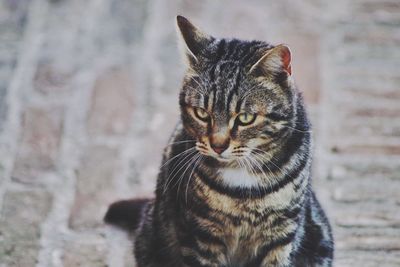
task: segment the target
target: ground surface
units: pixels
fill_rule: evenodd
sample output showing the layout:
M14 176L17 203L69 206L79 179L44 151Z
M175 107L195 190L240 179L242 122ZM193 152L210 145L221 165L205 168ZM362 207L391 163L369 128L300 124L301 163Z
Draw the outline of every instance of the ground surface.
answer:
M314 135L316 140L314 181L318 194L333 224L336 241L336 266L345 267L400 266L400 51L400 4L398 0L276 1L235 1L93 0L0 0L0 266L133 266L129 243L123 233L106 227L101 222L108 203L121 198L152 194L161 152L178 115L177 94L183 69L175 40L174 16L180 12L216 36L231 36L269 40L274 43L285 42L291 46L294 54L293 72L305 96L314 126Z

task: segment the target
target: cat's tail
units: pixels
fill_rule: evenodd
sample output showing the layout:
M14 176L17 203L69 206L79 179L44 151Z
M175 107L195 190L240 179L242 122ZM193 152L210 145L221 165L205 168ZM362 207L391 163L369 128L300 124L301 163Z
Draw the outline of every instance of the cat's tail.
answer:
M108 224L110 224L119 227L129 232L134 232L138 228L140 223L143 218L146 208L152 201L151 199L130 199L128 200L124 200L118 201L110 205L108 210L103 220Z

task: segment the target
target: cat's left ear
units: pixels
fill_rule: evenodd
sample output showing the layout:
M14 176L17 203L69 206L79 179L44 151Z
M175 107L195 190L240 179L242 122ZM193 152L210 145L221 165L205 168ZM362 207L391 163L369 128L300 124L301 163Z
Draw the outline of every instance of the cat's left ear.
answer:
M291 67L291 52L288 46L284 44L281 44L271 49L267 50L263 56L251 67L249 72L254 74L257 76L264 76L269 74L273 74L281 72L283 70L287 72L290 76L292 74Z
M185 53L188 60L189 66L192 66L199 61L202 56L204 56L206 48L214 39L214 38L206 34L192 24L189 20L182 16L177 16L177 20L178 32L181 38L184 45Z

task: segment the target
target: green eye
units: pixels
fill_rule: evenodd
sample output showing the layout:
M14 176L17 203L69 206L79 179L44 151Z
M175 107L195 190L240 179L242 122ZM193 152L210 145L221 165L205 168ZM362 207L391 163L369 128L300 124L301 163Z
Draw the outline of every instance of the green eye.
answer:
M237 118L239 125L241 125L246 126L244 125L249 125L255 121L256 117L256 115L255 114L245 113L240 113L237 117Z
M203 121L207 122L209 118L209 115L207 111L201 108L194 108L194 113L198 119L202 120Z

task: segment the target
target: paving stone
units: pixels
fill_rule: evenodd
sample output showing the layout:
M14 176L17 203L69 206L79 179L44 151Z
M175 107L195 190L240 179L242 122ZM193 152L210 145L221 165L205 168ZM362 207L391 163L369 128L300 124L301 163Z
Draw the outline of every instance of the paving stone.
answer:
M304 96L313 121L317 152L314 167L323 174L315 177L318 194L331 219L337 244L335 267L400 266L400 218L397 212L400 204L400 160L399 85L400 5L398 0L277 1L267 0L242 1L234 0L228 4L212 0L198 1L127 0L91 1L2 0L0 4L0 152L10 158L0 164L0 199L4 199L0 220L0 266L106 266L114 256L102 234L102 218L109 203L127 194L128 189L120 190L124 185L132 187L132 197L142 194L152 195L163 148L178 117L178 93L183 69L175 38L174 19L177 14L185 15L205 30L216 36L266 40L275 43L287 43L292 48L294 77ZM9 85L18 63L25 69L35 69L32 77L27 77L26 88L8 103ZM58 190L45 178L50 174L60 181L73 177L74 170L76 174L75 188L65 188L65 195L60 196ZM40 50L34 55L22 50L24 37L40 36ZM31 7L48 9L40 23L30 23ZM20 128L5 128L8 115L22 116ZM71 99L79 99L81 105L76 110L53 105ZM118 266L133 266L133 260L129 248ZM56 230L54 235L41 236L40 228ZM16 152L13 143L4 144L2 137L17 142ZM46 218L52 204L58 208ZM12 171L7 162L15 158Z
M392 118L383 117L379 118L365 117L363 118L350 118L347 120L342 122L340 129L336 129L336 131L349 132L356 136L365 137L369 137L373 136L378 137L383 139L386 137L400 137L400 124L394 122Z
M388 183L392 179L396 180L400 179L400 165L397 163L379 162L373 161L371 162L364 162L356 164L352 162L338 163L331 165L331 171L330 178L333 179L347 180L350 177L355 177L358 179L372 178L378 180L384 176Z
M0 10L1 14L0 18L1 25L15 27L13 30L23 31L26 24L27 16L31 1L32 0L21 0L17 1L2 1L0 4Z
M400 262L400 253L395 251L374 251L373 253L369 252L349 250L345 250L335 254L337 255L335 259L334 266L339 267L352 267L356 266L369 267L383 266L388 267L395 267L399 266Z
M26 0L24 1L1 1L0 4L0 132L2 131L3 125L7 115L8 106L6 102L7 89L11 81L12 75L17 63L18 51L21 44L23 34L26 26L27 14L31 0Z
M339 251L345 250L349 250L374 251L400 251L400 243L398 242L400 235L400 231L396 230L396 228L370 228L337 228L336 233L337 237L336 242L336 246Z
M369 87L359 88L352 87L344 89L346 90L346 91L351 93L354 97L356 96L361 97L365 96L367 100L380 99L397 101L400 97L400 92L397 90L381 90L383 89L377 90L377 88L376 87L368 86Z
M54 63L42 61L38 64L35 75L33 83L34 88L38 91L44 94L59 94L64 92L71 88L71 82L70 80L72 75L71 71L67 69L63 69L63 67L55 65Z
M115 69L110 69L99 75L95 83L92 98L92 102L88 119L88 131L92 136L101 135L109 136L125 134L129 130L134 104L134 86L131 74L128 69L122 68L113 68Z
M333 222L334 220L335 225L346 228L379 227L396 228L400 227L400 214L396 211L398 208L398 204L394 203L388 203L384 205L380 203L362 202L358 203L355 203L351 205L347 203L335 203L335 213L332 217Z
M129 248L126 253L125 256L125 265L123 266L128 267L136 266L136 261L134 257L133 250L133 248Z
M115 194L115 182L118 166L118 150L102 146L94 146L92 147L88 147L84 155L77 173L77 185L74 203L72 209L70 216L70 226L74 229L78 230L87 229L93 229L103 224L103 217L109 204L117 198Z
M333 198L335 201L351 203L354 202L370 201L371 202L384 202L387 200L395 200L400 199L400 190L399 192L400 185L400 181L390 180L386 178L381 177L380 179L359 179L355 178L355 179L342 180L336 187L333 191Z
M100 267L104 267L108 266L106 262L106 254L107 250L104 243L104 239L98 238L98 240L95 240L89 243L84 241L85 240L68 242L63 253L62 261L65 267L77 267L81 266L83 267L87 266Z
M48 192L40 191L33 191L11 192L10 191L5 194L0 220L0 263L7 264L7 266L34 266L37 260L37 255L40 248L39 242L40 236L40 229L41 225L45 220L52 206L52 197Z
M55 170L59 151L63 126L63 110L57 107L47 108L28 107L23 114L22 127L22 139L19 145L12 176L15 181L26 183L32 183L39 182L42 175L46 172Z
M366 143L364 144L357 144L351 145L343 144L337 144L332 148L332 152L334 153L347 154L357 154L382 155L400 155L400 145L395 144L391 145L379 144L372 144Z
M140 42L142 40L144 33L144 25L148 18L147 10L148 2L145 0L114 0L110 1L109 12L112 19L116 24L117 32L116 34L122 39L124 43L128 44Z

